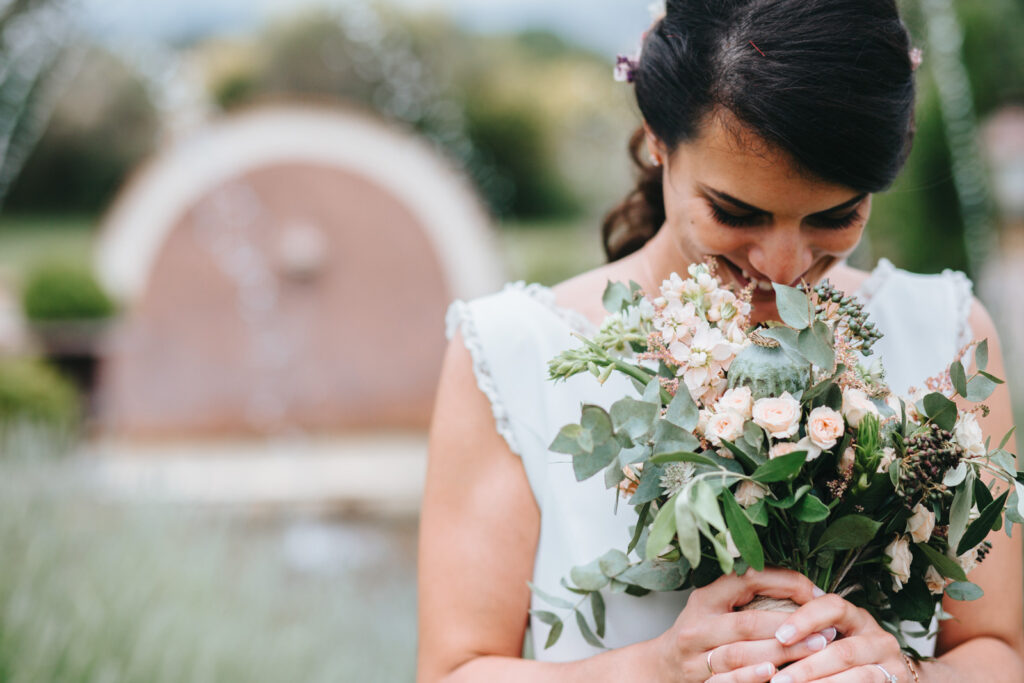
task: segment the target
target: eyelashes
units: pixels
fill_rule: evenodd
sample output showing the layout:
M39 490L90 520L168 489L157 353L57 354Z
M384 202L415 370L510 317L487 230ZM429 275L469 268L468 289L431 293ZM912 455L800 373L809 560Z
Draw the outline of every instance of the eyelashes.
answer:
M728 212L713 202L708 202L713 219L723 225L736 228L754 227L765 223L767 214L758 213L739 216ZM850 227L859 221L861 217L860 209L858 208L843 216L833 217L818 215L808 217L805 222L814 227L832 230L842 230Z

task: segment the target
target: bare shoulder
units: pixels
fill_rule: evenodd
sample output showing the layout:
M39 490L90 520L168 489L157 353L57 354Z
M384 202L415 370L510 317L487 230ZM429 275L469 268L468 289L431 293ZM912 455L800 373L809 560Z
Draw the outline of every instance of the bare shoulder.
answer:
M605 264L555 285L552 289L558 306L579 312L593 322L599 323L607 314L602 305L602 295L609 281L627 281L632 277L628 258L622 261Z

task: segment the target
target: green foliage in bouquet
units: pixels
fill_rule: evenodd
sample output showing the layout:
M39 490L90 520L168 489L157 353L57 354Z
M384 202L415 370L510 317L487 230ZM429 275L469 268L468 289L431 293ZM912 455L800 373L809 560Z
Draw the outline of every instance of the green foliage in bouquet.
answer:
M988 398L1001 380L986 372L987 342L975 345L977 372L969 377L960 359L951 364L948 376L928 381L935 390L900 399L888 390L879 364L866 369L860 360L880 336L857 303L826 283L814 289L775 286L781 324L748 328L749 296L729 293L720 286L712 265L691 267L688 281L674 276L656 300L647 300L635 284L610 283L603 300L611 315L595 336L552 360L548 371L556 382L588 370L603 382L616 370L631 378L640 397L622 397L607 409L585 404L579 422L563 427L550 450L570 455L577 481L603 473L606 487L628 497L637 519L627 544L571 571L561 586L580 597L576 603L531 587L553 610L568 610L587 642L599 647L606 627L602 591L634 595L701 587L725 574L773 566L799 571L825 591L837 593L870 612L912 655L900 622L918 622L927 634L944 593L957 600L976 600L983 592L966 575L988 553L987 534L1024 521L1024 484L1004 441L995 449L983 438L974 414L988 409L959 410L955 397L975 404ZM534 617L551 626L547 648L560 638L565 620L554 611L533 611ZM584 616L586 602L594 626Z

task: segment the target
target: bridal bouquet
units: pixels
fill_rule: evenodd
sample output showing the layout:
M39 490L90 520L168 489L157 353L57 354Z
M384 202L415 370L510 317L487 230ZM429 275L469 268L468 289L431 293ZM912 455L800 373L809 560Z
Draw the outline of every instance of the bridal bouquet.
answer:
M604 591L634 595L704 586L725 573L775 566L802 572L824 591L837 593L869 611L911 654L899 622L919 622L927 634L944 593L957 600L976 600L983 592L966 575L988 553L988 532L1024 522L1024 485L1004 441L996 448L982 436L976 416L989 410L982 403L1002 381L986 372L987 342L973 344L977 373L968 376L960 355L942 376L927 380L928 388L900 398L887 389L881 364L864 365L879 334L858 302L825 282L815 288L774 285L781 322L749 327L750 289L736 293L722 286L712 261L690 267L687 279L673 274L655 299L645 298L636 284L609 283L603 300L610 314L595 336L549 361L550 378L559 381L589 370L603 383L615 371L631 378L638 395L619 399L608 409L585 404L579 422L562 428L550 449L570 456L577 481L603 473L605 484L628 498L638 517L630 538L588 564L573 568L563 586L581 597L576 604L530 585L541 599L574 618L585 640L601 647L605 623ZM564 617L538 609L533 616L551 626L547 648L563 633ZM965 411L952 400L958 397L975 406Z

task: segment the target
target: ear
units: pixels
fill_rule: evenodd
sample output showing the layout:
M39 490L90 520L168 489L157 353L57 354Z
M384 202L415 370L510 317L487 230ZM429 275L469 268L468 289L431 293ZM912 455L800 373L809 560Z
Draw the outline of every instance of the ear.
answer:
M665 147L653 132L645 120L643 125L647 149L648 154L652 162L656 165L661 165L667 158L667 151Z

